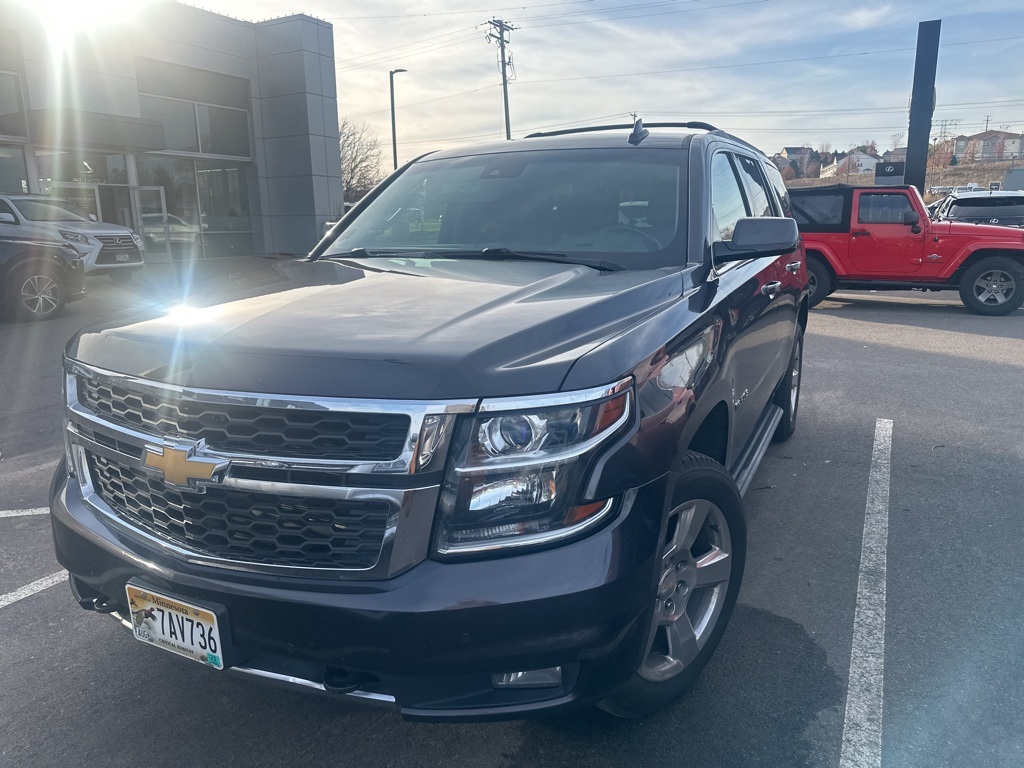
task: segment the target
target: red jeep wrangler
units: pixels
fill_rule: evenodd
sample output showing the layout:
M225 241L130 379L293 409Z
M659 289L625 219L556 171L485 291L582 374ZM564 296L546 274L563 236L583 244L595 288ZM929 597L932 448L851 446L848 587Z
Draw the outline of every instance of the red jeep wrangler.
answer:
M857 187L839 184L826 187L791 189L792 209L804 241L811 287L810 306L815 306L835 289L874 290L959 290L962 301L971 312L987 315L1007 315L1024 304L1024 230L1005 227L929 220L923 199L915 187Z

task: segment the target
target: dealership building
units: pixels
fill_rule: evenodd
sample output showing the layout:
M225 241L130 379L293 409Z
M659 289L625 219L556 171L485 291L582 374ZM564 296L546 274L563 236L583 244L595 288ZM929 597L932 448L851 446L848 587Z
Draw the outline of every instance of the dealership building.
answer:
M121 20L66 31L34 9L31 0L3 0L0 18L0 193L44 193L66 198L101 220L128 226L145 236L148 261L253 254L303 254L316 242L324 222L335 219L343 209L332 25L301 14L256 23L243 21L166 0L139 3Z

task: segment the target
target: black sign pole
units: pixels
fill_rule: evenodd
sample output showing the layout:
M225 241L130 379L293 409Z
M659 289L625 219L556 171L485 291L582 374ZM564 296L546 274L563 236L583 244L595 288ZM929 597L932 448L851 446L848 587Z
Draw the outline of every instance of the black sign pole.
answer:
M905 182L918 188L924 194L931 124L935 101L935 84L941 20L920 22L909 119Z

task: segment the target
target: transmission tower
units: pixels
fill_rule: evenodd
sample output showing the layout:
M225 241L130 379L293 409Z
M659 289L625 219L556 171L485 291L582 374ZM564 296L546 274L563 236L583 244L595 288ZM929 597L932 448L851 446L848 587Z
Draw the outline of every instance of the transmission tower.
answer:
M511 70L513 79L515 75L511 52L507 52L506 46L510 43L509 37L511 32L517 28L501 19L493 19L487 22L491 28L487 35L488 41L497 42L499 49L499 67L502 77L502 83L504 110L506 141L511 139L508 91L509 70Z

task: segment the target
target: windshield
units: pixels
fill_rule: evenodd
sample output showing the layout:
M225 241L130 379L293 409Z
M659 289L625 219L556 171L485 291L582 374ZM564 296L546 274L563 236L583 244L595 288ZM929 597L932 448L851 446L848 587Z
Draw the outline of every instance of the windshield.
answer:
M952 205L947 215L951 218L984 217L1017 217L1024 216L1024 197L1017 197L995 198L988 197L973 199L968 198L956 200Z
M490 248L572 255L597 255L626 267L647 267L670 263L668 247L682 235L680 193L684 154L681 150L639 150L633 149L524 151L417 162L389 185L325 252L327 256L344 254L358 248L389 253L414 251L475 253Z
M90 221L88 214L70 203L62 200L17 199L12 201L25 219L32 221Z

